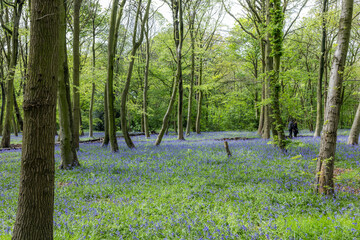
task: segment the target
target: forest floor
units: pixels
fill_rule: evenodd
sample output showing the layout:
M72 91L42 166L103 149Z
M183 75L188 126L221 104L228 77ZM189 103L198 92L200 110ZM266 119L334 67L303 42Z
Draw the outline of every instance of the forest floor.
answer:
M128 149L122 139L118 138L120 153L111 153L98 142L82 143L78 155L82 166L70 171L56 170L54 227L56 239L308 239L360 239L360 147L346 145L346 131L339 131L336 159L336 198L312 194L312 185L320 138L310 138L311 133L302 131L301 136L293 140L286 154L279 152L269 141L258 139L255 133L247 132L220 132L204 133L200 135L193 134L184 141L177 141L175 135L166 136L160 146L154 147L155 134L149 140L140 135L132 137L137 149ZM20 149L0 152L0 225L0 239L10 239L16 213L20 167ZM228 159L222 142L216 139L252 138L250 140L228 141L232 156ZM60 163L59 148L56 145L56 166ZM13 138L13 143L20 144L22 138ZM102 135L98 133L94 136L99 139Z

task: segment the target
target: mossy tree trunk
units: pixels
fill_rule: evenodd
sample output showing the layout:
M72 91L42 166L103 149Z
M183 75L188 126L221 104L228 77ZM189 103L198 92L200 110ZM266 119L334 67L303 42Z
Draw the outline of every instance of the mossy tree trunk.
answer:
M60 24L59 13L60 0L31 0L31 22L30 39L29 72L25 92L23 105L24 113L24 128L22 144L22 149L20 182L18 204L13 234L12 240L53 240L54 185L55 169L54 147L55 141L56 108L59 61L58 63L59 43L59 28Z
M12 44L11 49L11 56L10 63L6 80L7 85L6 90L7 95L6 100L6 109L2 135L1 144L1 148L6 148L10 147L11 126L11 122L13 117L14 101L14 94L13 96L14 88L14 79L16 68L18 56L19 30L20 20L24 3L24 0L17 0L14 2L13 23L12 35L11 44Z
M276 141L278 146L281 150L285 150L285 141L284 126L281 118L280 105L280 97L281 87L279 79L280 71L280 61L282 53L283 37L283 13L281 5L281 0L269 0L269 4L268 6L270 13L271 31L270 35L272 50L271 57L273 57L273 71L269 71L270 79L270 85L271 91L270 95L271 99L271 106L273 117L273 129L276 134Z
M331 69L326 107L326 112L323 130L321 137L320 150L315 174L315 184L314 188L315 192L327 195L334 195L334 188L333 173L334 169L338 124L340 111L343 76L345 67L346 59L350 38L351 27L353 11L354 0L344 0L342 3L342 7L336 48Z

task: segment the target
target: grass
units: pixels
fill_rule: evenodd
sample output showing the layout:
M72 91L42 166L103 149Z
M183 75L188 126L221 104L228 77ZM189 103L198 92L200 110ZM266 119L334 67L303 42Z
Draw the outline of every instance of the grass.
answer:
M256 137L255 133L232 132L193 134L184 141L177 141L174 135L167 136L159 147L153 146L156 135L147 140L142 136L132 137L137 148L133 150L128 149L122 139L119 140L120 153L110 153L108 149L101 148L99 143L82 144L78 154L82 166L72 171L56 171L54 232L55 239L304 239L360 239L360 211L359 196L352 191L359 183L359 165L360 148L346 145L346 136L339 136L336 167L344 169L351 169L340 174L337 179L336 198L314 195L311 188L316 157L319 147L319 138L305 137L296 139L289 147L288 152L285 156L265 140L257 139L242 141L228 141L233 157L227 158L222 141L211 140L226 137ZM20 162L20 150L0 152L0 210L0 239L10 239L16 213ZM348 184L351 178L352 188L346 189L340 188L341 184ZM59 150L57 146L56 151L56 164L59 165Z

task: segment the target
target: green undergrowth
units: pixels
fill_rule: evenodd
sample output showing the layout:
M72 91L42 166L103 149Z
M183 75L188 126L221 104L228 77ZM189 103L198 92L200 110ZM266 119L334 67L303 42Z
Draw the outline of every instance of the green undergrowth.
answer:
M243 141L228 141L233 157L227 158L222 141L212 141L209 137L227 135L223 133L203 133L203 138L198 136L186 141L176 141L170 136L158 147L153 146L153 141L134 138L137 149L130 150L119 140L120 149L119 153L110 153L109 149L101 148L99 143L81 145L79 159L82 166L71 171L56 171L54 226L55 239L224 239L360 239L359 195L351 190L336 190L336 198L312 194L312 181L319 140L311 138L298 139L288 149L287 154L283 154L266 141L258 139ZM1 189L0 208L5 210L0 212L0 239L10 239L11 231L14 224L16 210L20 161L20 152L1 152L0 159ZM338 184L346 185L348 179L358 180L360 149L356 147L350 147L340 142L338 148L339 161L335 164L351 171L343 171L336 179ZM55 164L59 165L59 152L57 148Z

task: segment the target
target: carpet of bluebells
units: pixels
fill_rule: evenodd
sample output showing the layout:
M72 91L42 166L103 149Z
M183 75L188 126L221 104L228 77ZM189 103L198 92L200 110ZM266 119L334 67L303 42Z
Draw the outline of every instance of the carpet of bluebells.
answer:
M360 199L358 192L360 185L360 147L346 145L347 136L340 134L338 141L336 168L343 169L342 174L336 177L336 197L327 197L313 194L312 186L320 139L307 136L299 137L292 141L286 154L281 153L268 141L258 139L255 133L243 132L214 132L188 136L187 141L177 141L175 135L166 136L159 147L153 146L156 136L146 139L142 136L133 137L136 149L128 149L122 138L118 140L120 149L119 153L110 153L109 149L102 148L100 143L83 143L78 154L81 166L71 171L56 170L54 228L55 239L306 239L360 239ZM0 152L0 239L10 239L16 213L20 167L20 150ZM247 137L253 139L228 142L233 156L228 158L224 149L223 141L214 140L226 137ZM56 165L60 162L59 147L56 146Z

